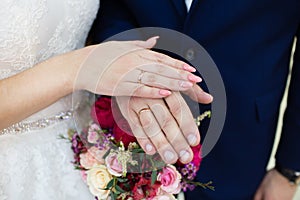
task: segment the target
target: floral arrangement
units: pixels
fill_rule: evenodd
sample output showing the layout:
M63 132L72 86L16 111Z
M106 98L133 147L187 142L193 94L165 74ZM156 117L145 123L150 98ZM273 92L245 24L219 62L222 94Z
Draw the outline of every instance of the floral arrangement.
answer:
M200 186L204 188L214 189L210 182L204 184L199 182L194 181L196 173L199 169L201 161L200 153L201 146L192 147L194 154L193 160L187 164L183 164L179 162L173 165L166 165L157 154L151 156L146 154L143 150L137 143L136 139L132 135L127 121L119 113L113 115L112 108L118 109L109 97L100 97L95 103L92 108L91 115L93 120L86 129L79 133L73 130L69 130L69 139L72 144L72 149L74 153L74 159L73 163L78 170L80 170L83 179L89 187L90 192L94 195L97 200L108 199L118 199L122 200L127 199L137 200L144 199L175 199L175 196L181 191L193 190L196 186ZM206 112L196 119L197 123L206 117L210 117L210 112Z

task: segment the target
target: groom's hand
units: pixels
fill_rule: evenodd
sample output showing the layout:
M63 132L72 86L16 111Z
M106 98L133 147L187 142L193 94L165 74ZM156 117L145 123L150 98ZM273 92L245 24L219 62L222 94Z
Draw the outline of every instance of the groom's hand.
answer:
M262 182L255 195L254 200L292 200L296 192L297 188L297 186L293 185L291 185L287 179L280 174L277 170L273 169L273 170L268 171Z
M158 152L162 158L167 163L175 163L179 158L181 162L186 163L190 162L193 157L193 153L190 147L198 145L200 141L200 134L194 120L189 108L182 96L177 92L164 99L152 99L133 97L117 97L117 102L123 115L127 120L131 128L134 135L137 139L139 143L146 153L151 154Z

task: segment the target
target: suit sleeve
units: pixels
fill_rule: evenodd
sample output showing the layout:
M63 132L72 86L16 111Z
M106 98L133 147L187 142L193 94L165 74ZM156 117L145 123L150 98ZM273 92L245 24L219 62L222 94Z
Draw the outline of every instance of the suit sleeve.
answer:
M283 124L282 133L279 145L276 156L276 160L281 166L298 171L300 171L300 26L298 26L296 50L295 49L291 79L289 89L287 107L284 116Z
M137 27L136 21L127 5L121 0L100 0L100 8L96 19L91 30L90 35L91 40L93 44L99 43L105 40L114 35L127 30L132 29Z

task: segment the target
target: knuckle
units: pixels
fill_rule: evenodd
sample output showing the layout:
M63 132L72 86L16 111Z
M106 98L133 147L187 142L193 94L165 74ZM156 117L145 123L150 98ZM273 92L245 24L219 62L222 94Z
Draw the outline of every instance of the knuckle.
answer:
M155 67L158 74L165 74L166 72L166 66L161 64L157 64L156 67Z
M161 128L167 132L171 130L174 126L172 125L174 125L173 121L174 119L170 116L169 115L165 116L163 119L162 117L161 124Z
M175 60L174 64L176 68L182 68L183 62L178 60Z
M147 95L145 90L145 86L143 85L141 85L137 87L133 93L134 94L138 96L145 95Z
M171 125L174 124L169 121L163 121L161 125L161 129L165 132L168 133L166 132L172 131L173 126Z
M184 142L185 140L181 132L181 130L180 132L179 130L175 132L175 135L174 132L171 134L167 134L168 141L170 141L170 143L176 144L175 145L177 148L181 146L187 144Z
M170 109L171 113L175 116L177 116L177 117L182 115L182 109L180 103L176 104L175 104L170 107Z
M146 79L146 83L155 83L156 81L156 76L153 74L147 74L149 73L145 74Z
M149 97L153 97L153 98L158 96L159 94L159 89L152 87L154 88L149 88Z
M152 125L154 125L153 121L154 123L153 119L148 116L142 115L140 117L141 123L144 128L144 129L148 130Z
M188 79L188 76L192 73L182 70L181 70L179 74L179 76L183 79Z
M167 56L161 53L157 53L155 54L156 58L156 61L159 62L163 62L163 60L167 59Z

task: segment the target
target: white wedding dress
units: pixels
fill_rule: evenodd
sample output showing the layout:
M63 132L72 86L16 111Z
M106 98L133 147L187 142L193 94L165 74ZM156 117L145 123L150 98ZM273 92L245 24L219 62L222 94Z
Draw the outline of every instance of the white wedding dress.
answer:
M0 132L0 200L83 200L94 199L81 179L79 171L75 170L71 162L73 158L69 143L65 140L59 139L59 134L66 134L69 128L74 125L70 116L71 104L71 96L68 96L42 111L11 127ZM83 47L89 30L98 10L100 0L0 0L0 79L6 78L29 68L37 63L59 54Z

